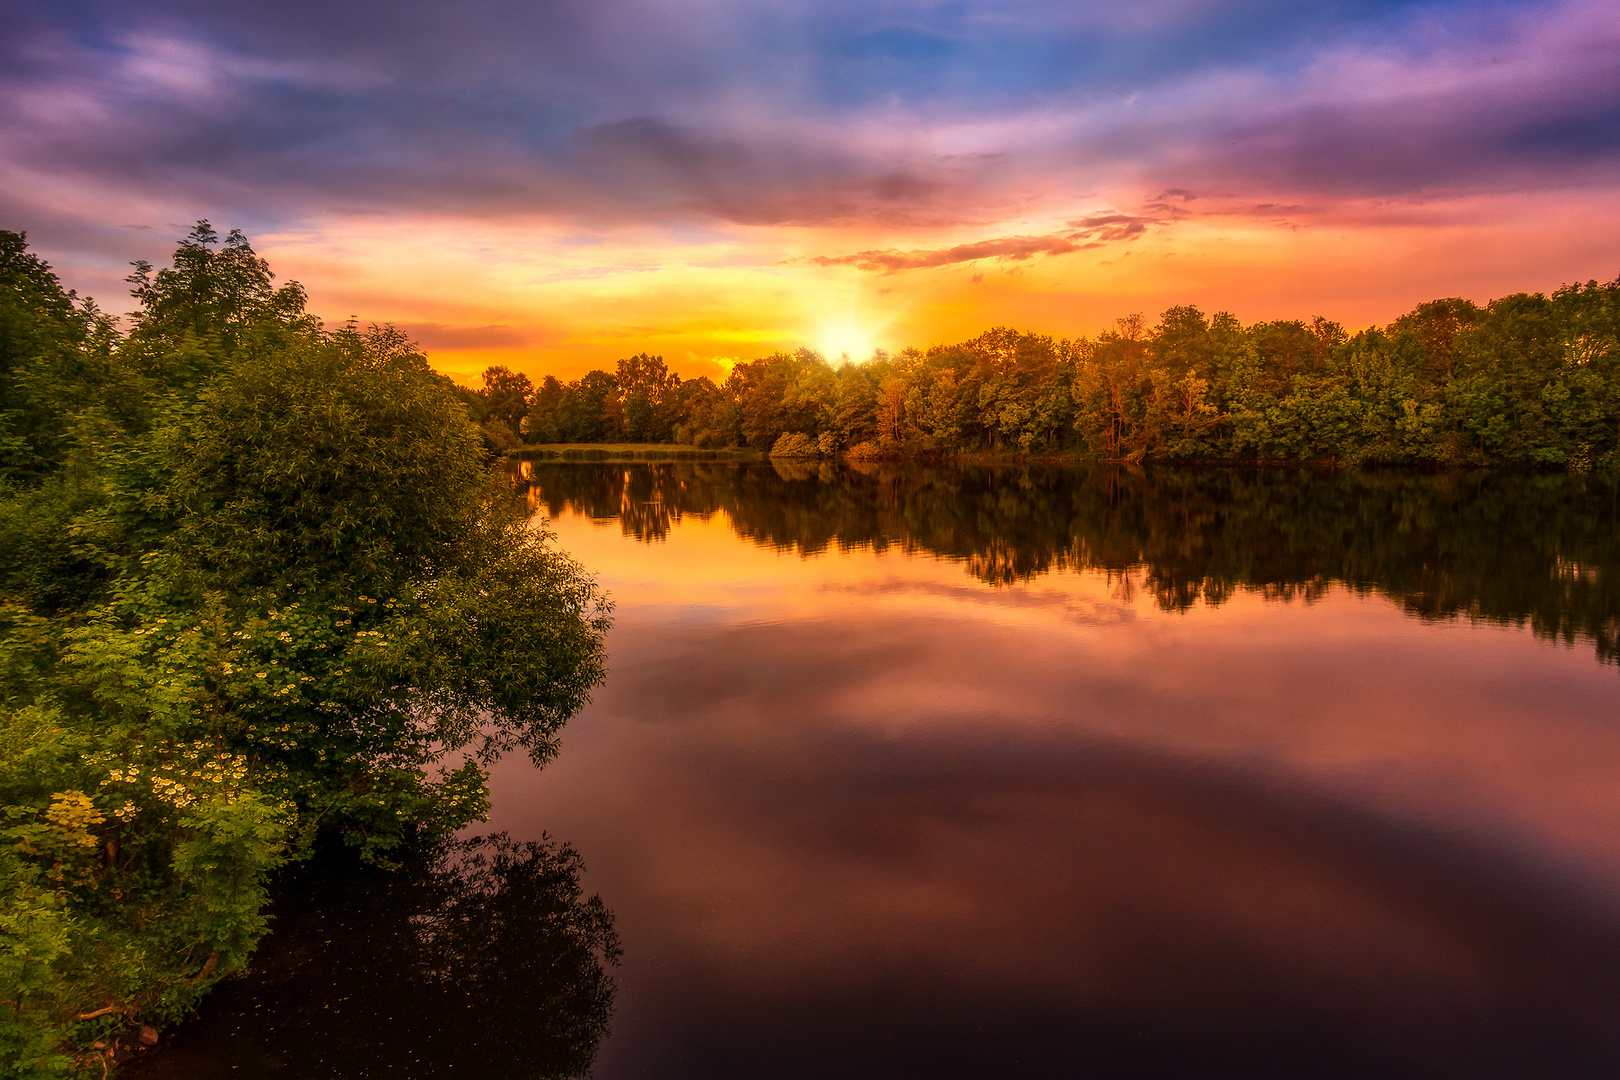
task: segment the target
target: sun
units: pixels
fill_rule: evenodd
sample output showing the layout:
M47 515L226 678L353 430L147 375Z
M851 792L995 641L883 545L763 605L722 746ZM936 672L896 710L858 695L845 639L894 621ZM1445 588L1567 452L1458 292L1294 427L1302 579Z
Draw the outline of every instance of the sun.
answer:
M807 336L813 349L833 361L845 356L854 361L863 361L871 358L880 347L880 337L893 318L875 317L862 309L859 287L851 287L848 291L838 290L841 295L830 296L810 311L813 329Z
M870 358L878 347L873 328L847 321L822 322L815 336L813 347L824 356L831 360L836 360L843 356L858 361Z

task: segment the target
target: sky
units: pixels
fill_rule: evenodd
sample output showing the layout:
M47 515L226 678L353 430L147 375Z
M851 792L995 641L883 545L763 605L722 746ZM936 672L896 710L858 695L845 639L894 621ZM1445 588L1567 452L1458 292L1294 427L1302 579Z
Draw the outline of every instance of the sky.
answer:
M1063 337L1094 336L1121 316L1189 303L1245 320L1326 316L1353 328L1387 322L1422 301L1455 294L1478 300L1620 275L1620 8L1610 0L1469 2L1434 0L515 0L0 0L0 228L23 231L69 286L125 311L130 260L163 261L195 219L243 230L281 278L302 281L323 318L397 323L420 341L437 367L467 382L492 363L567 378L645 350L684 375L720 375L737 361L807 345L833 357L959 341L999 324Z

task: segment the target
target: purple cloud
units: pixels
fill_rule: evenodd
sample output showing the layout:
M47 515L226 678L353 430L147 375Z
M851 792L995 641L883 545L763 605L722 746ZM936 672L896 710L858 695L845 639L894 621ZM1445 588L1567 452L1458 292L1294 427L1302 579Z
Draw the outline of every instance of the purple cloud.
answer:
M1205 211L1192 192L1299 207L1312 199L1610 185L1620 158L1620 30L1607 2L1458 6L1433 0L1331 0L1315 6L1252 0L1193 5L1165 0L1129 7L1036 0L942 6L915 0L666 3L614 0L592 5L485 0L453 6L423 0L222 4L169 0L134 6L12 4L0 19L0 223L73 250L133 257L172 239L172 221L203 214L262 232L333 214L541 215L587 228L654 223L988 228L1052 191L1159 190L1139 221L1078 219L1071 234L1004 236L949 248L860 252L835 259L882 270L1063 253ZM127 224L155 227L145 242Z

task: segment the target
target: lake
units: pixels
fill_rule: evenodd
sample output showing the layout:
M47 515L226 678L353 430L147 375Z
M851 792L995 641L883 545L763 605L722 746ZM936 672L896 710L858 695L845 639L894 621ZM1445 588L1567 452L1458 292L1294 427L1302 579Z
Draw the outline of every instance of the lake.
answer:
M397 1000L412 980L351 946L377 936L376 896L406 887L363 883L342 899L287 909L256 977L221 992L144 1074L180 1076L572 1075L589 1060L597 1077L1612 1077L1620 1071L1620 504L1614 485L1563 475L1096 468L534 463L521 466L530 506L616 599L608 681L563 732L560 757L542 771L510 758L494 771L492 828L552 846L528 850L554 887L509 947L440 951L411 969L511 988L442 1008L334 1008L334 1001ZM600 967L587 962L593 892L610 908L621 944L609 1021ZM500 1034L460 1018L500 1009L526 986L537 1004L503 1014ZM437 899L396 917L388 934L419 937ZM526 977L493 983L477 965L528 964ZM488 1037L521 1047L527 1022L534 1053L486 1054Z

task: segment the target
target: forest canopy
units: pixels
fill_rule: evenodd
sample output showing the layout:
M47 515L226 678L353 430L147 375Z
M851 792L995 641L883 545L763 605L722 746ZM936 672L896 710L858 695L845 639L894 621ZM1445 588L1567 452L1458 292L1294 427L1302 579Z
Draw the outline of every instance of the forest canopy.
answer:
M1482 306L1461 298L1423 303L1390 324L1353 333L1323 318L1243 324L1228 312L1208 316L1193 305L1172 307L1153 326L1140 316L1126 317L1096 339L1069 340L998 327L964 343L878 354L863 362L833 362L807 349L736 364L723 381L679 378L657 357L640 354L566 384L549 375L538 384L501 366L485 371L481 402L505 449L523 442L675 442L701 447L749 447L778 456L888 458L991 452L1076 455L1103 460L1257 461L1273 460L1454 465L1496 464L1620 469L1620 284L1568 285L1551 295L1517 293Z
M410 839L443 837L486 814L485 766L517 748L540 764L555 752L557 731L601 679L608 605L589 577L530 525L507 484L492 473L479 433L458 393L407 338L387 327L323 329L296 283L279 285L240 232L221 237L202 221L161 270L139 263L131 280L139 308L128 331L64 288L18 233L0 232L0 1075L23 1077L102 1073L142 1028L174 1021L218 979L241 969L263 932L268 874L328 836L381 863Z

